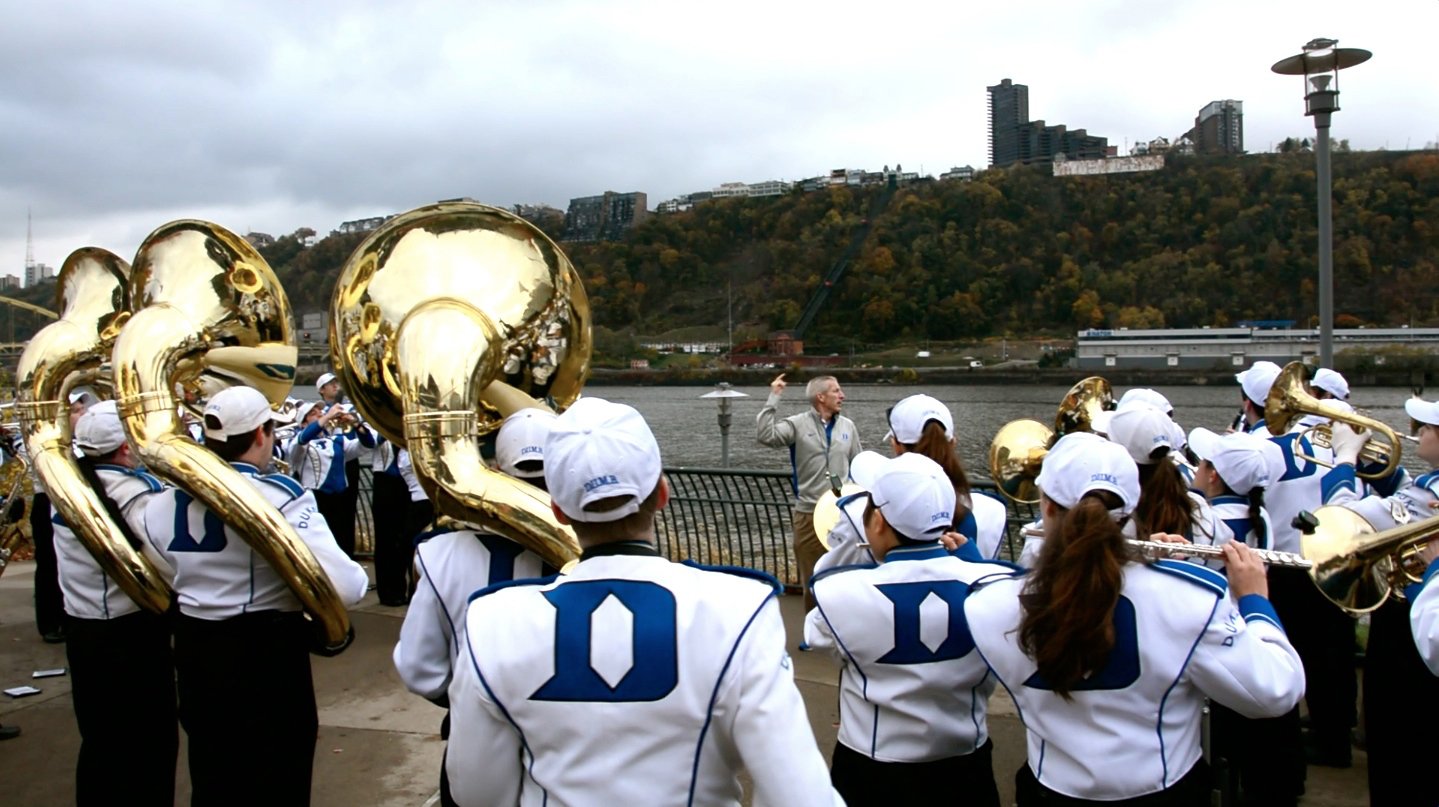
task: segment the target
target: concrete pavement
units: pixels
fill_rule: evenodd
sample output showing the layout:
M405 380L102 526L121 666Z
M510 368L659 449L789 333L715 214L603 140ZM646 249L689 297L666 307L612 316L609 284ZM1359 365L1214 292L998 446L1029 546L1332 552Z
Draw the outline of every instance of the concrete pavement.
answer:
M313 804L319 807L364 805L418 807L434 798L443 745L437 734L443 711L404 690L389 659L405 609L379 606L373 591L352 615L357 639L351 648L334 659L313 658L320 726L315 762ZM80 741L72 713L69 677L30 680L33 670L66 666L64 646L43 644L35 629L31 594L34 563L14 563L0 579L0 689L31 683L44 691L38 695L17 699L0 696L0 723L20 725L23 735L0 745L7 775L0 787L0 802L16 805L59 805L73 803L74 764ZM797 679L818 742L827 758L835 742L838 717L837 667L820 654L795 652L803 613L799 597L781 598ZM1012 803L1012 774L1024 760L1024 733L1013 706L1001 689L992 700L990 729L995 745L995 770L1004 804ZM1311 768L1305 807L1355 807L1366 804L1364 753L1356 751L1354 769ZM178 804L188 804L189 785L182 737L177 794ZM264 775L261 770L236 775Z

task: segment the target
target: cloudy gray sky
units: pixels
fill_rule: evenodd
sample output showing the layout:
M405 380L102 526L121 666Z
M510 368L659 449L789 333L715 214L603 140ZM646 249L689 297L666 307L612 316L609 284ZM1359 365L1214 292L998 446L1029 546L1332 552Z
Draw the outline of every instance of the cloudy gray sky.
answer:
M305 225L325 234L343 220L403 210L442 198L469 196L498 205L541 201L563 208L569 198L604 191L645 190L651 203L728 181L802 178L840 167L876 168L891 163L937 175L953 165L987 165L986 86L1007 77L1030 86L1030 115L1107 136L1114 145L1185 132L1201 105L1223 97L1243 100L1247 149L1264 152L1284 136L1313 134L1303 111L1301 79L1272 75L1270 65L1317 35L1376 52L1373 61L1344 73L1334 133L1360 148L1419 148L1439 138L1433 35L1439 28L1439 0L1105 0L1013 3L889 2L568 2L488 0L173 2L0 0L0 139L0 274L24 274L26 207L33 209L36 260L58 267L71 250L93 243L129 258L148 231L173 218L204 217L235 230L285 234Z

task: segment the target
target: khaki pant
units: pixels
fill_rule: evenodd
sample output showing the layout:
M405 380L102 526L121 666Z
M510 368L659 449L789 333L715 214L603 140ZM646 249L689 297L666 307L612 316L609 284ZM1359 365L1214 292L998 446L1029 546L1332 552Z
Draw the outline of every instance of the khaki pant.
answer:
M809 587L809 582L818 559L826 552L816 533L812 513L795 511L793 515L794 532L793 537L793 548L799 572L800 584L804 593L805 613L815 608L815 601Z

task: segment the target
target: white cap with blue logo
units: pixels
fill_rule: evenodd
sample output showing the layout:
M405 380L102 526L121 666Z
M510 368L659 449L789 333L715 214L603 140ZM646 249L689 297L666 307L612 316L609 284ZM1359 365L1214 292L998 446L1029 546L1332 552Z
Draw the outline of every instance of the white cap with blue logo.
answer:
M659 449L652 432L643 417L632 407L595 398L582 398L556 419L544 444L546 486L556 505L570 520L578 522L612 522L637 512L641 504L659 484L662 469ZM601 511L587 511L585 507L598 501L617 497L630 497L617 507Z

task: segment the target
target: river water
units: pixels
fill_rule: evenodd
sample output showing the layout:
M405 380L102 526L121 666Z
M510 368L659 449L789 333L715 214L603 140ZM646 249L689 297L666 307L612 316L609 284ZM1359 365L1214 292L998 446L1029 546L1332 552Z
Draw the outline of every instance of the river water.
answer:
M970 471L986 477L985 458L989 443L999 428L1012 419L1028 417L1052 423L1058 404L1069 388L1038 385L912 385L844 385L847 398L842 412L857 423L864 446L889 453L882 443L887 430L884 411L905 396L921 393L932 395L947 405L955 419L961 460ZM711 389L703 387L592 386L585 394L628 404L644 414L658 440L665 466L720 468L721 446L717 401L699 399ZM736 387L750 397L732 399L733 422L730 435L730 463L733 468L789 470L788 452L758 445L755 439L755 420L768 392L768 387ZM1221 432L1231 424L1237 411L1240 392L1237 386L1156 387L1174 406L1174 417L1186 430L1201 426ZM1354 388L1349 402L1403 434L1408 432L1408 419L1402 404L1412 393L1406 388ZM791 384L779 408L780 417L797 413L806 408L803 384ZM1413 453L1414 444L1406 442L1404 464L1412 471L1429 470ZM1115 389L1116 398L1126 390Z

